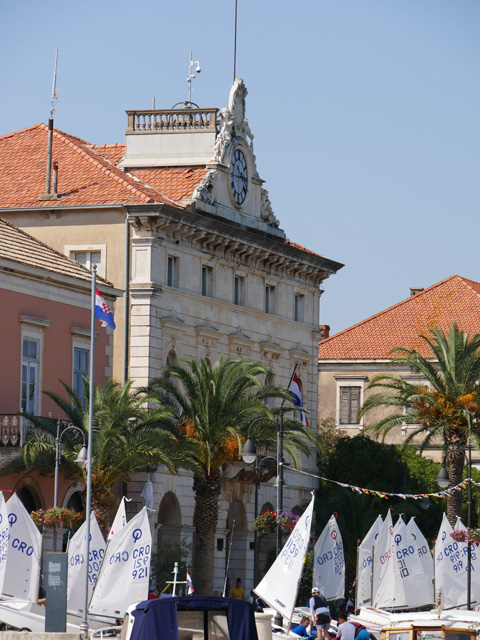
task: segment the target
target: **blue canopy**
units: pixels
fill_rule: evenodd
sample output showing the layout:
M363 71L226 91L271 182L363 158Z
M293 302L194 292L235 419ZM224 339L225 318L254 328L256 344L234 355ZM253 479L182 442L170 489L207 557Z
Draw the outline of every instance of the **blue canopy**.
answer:
M161 598L140 602L132 613L135 620L130 640L178 640L178 628L177 611L202 611L206 612L217 611L226 613L230 640L258 640L253 607L249 602L231 598L207 596L186 596L182 597Z

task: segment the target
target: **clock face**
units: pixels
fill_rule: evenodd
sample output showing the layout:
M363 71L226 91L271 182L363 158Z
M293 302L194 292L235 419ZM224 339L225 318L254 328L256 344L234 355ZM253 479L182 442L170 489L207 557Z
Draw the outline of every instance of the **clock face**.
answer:
M237 149L234 153L231 164L231 186L233 197L236 203L240 205L244 202L247 193L248 179L247 163L244 155L241 150Z

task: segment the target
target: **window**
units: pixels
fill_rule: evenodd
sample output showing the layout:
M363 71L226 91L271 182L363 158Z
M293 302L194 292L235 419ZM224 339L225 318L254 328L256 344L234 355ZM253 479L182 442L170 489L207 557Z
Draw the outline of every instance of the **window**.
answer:
M202 296L213 297L213 268L206 266L202 266Z
M75 393L81 400L84 407L86 405L86 401L83 377L88 376L89 362L89 350L81 348L74 347L73 360L73 389Z
M234 281L234 304L237 305L244 306L245 302L245 278L242 276L235 276Z
M360 409L361 391L361 386L340 386L339 391L339 425L354 424L360 424L358 413Z
M168 256L167 261L167 286L171 287L178 288L179 281L178 274L178 258L173 256Z
M294 299L294 320L300 322L304 322L304 296L300 294L295 294Z
M28 338L22 338L22 361L21 384L21 405L22 411L36 415L38 410L39 382L39 364L40 344L39 340Z
M275 314L275 287L270 285L266 285L265 290L265 313L271 314Z
M65 245L64 249L64 253L72 259L75 260L91 271L93 264L97 264L97 274L103 277L106 277L106 245L100 244L91 244L87 245Z

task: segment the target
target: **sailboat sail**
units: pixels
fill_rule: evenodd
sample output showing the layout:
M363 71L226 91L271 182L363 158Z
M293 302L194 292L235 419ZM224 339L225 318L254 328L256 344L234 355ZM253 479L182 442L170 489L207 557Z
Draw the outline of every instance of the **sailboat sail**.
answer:
M5 500L2 492L0 492L0 592L3 593L3 587L5 579L7 560L8 549L9 529L8 515Z
M314 496L305 512L298 521L282 550L271 567L258 586L254 588L254 592L275 610L288 620L292 617L297 595L298 587L302 572L310 535L314 501Z
M108 541L124 527L127 523L125 503L126 499L127 498L123 497L120 503L112 525L108 535L107 540Z
M465 605L467 601L466 591L467 579L467 545L454 541L450 534L453 530L445 514L444 514L435 545L435 589L437 593L440 589L442 593L442 603L446 606L452 607Z
M384 521L380 514L377 518L360 545L358 553L357 597L357 607L370 606L372 602L372 566L373 562L372 551L377 537Z
M9 526L8 552L2 594L18 598L32 602L37 602L41 567L42 535L16 493L9 498L6 506Z
M407 526L400 515L393 532L395 560L394 566L395 592L394 604L396 607L411 608L432 604L433 600L432 583L433 574L426 575L419 560L418 546L415 538L409 534Z
M393 527L391 512L389 511L387 516L378 535L374 548L373 590L373 605L377 608L387 608L395 605L395 588L394 569L395 559L394 550Z
M425 591L425 596L427 599L427 603L434 603L434 566L432 553L430 551L429 545L423 534L416 523L414 517L412 517L409 522L407 528L408 534L415 542L417 547L419 559L423 574L423 587Z
M340 599L344 598L345 584L345 564L342 537L335 517L332 515L320 536L314 548L314 565L313 586L318 588L328 601Z
M89 607L89 613L122 618L128 606L135 602L145 600L148 594L152 540L151 531L149 524L147 510L145 506L139 513L110 540L105 555L101 570L96 583Z
M83 611L85 600L85 587L84 583L85 569L86 539L87 522L86 520L74 535L70 541L68 551L68 567L67 608L72 611ZM91 512L90 519L89 571L88 572L89 583L88 588L90 597L100 570L105 551L105 543L94 512Z

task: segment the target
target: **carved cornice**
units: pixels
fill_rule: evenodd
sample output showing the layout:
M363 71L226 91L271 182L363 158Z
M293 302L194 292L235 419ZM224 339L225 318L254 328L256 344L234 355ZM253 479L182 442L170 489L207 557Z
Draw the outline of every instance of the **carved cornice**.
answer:
M343 265L303 250L284 241L247 230L230 222L224 221L215 216L210 216L163 205L150 205L132 205L126 207L128 218L135 230L142 236L149 234L181 242L188 246L209 252L217 258L245 265L252 269L265 273L293 279L315 287Z

